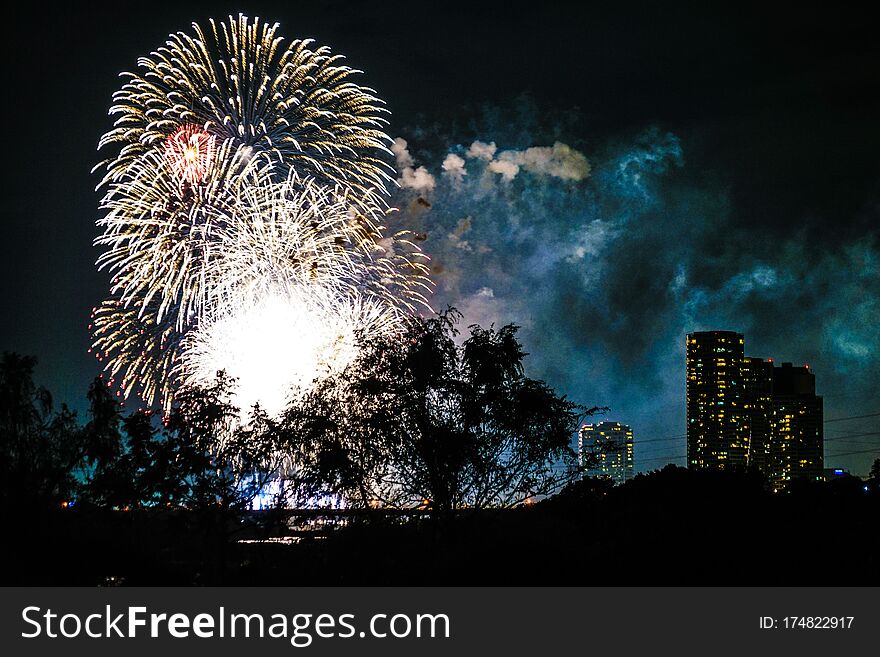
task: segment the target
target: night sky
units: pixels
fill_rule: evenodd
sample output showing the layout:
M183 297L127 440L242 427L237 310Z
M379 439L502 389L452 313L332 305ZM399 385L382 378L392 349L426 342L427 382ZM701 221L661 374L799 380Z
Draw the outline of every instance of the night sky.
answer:
M746 333L746 354L813 366L827 419L875 416L826 424L826 464L864 474L880 449L880 332L880 160L880 47L873 23L852 10L804 7L792 12L732 6L719 10L655 3L535 4L290 2L273 3L100 3L51 9L37 3L13 10L5 25L3 100L5 147L0 348L38 356L38 379L62 401L82 410L88 383L100 370L89 349L88 315L108 287L107 275L94 270L98 176L91 174L98 137L110 127L107 110L120 73L190 23L240 12L279 22L284 37L312 37L342 53L388 104L402 186L394 195L400 223L428 234L423 247L434 259L437 309L451 303L465 311L467 321L521 324L529 372L582 403L612 406L609 417L634 426L638 470L684 462L684 334L695 329L731 329Z

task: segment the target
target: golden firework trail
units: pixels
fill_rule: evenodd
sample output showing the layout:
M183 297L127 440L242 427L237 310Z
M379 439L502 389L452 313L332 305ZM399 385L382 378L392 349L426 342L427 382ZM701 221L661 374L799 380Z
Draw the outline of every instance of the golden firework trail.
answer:
M240 16L221 23L211 20L209 32L194 24L194 36L178 32L148 57L139 59L139 73L129 73L110 110L115 125L100 141L99 148L116 148L115 155L103 161L101 235L94 241L103 251L96 265L112 274L109 298L92 312L93 349L126 396L138 391L149 404L158 401L168 408L179 383L204 383L220 369L239 367L251 389L242 395L257 402L256 389L268 396L267 379L283 388L307 383L350 359L355 334L395 331L418 306L426 306L431 287L426 257L404 231L386 235L388 166L381 158L391 140L384 132L383 105L371 90L351 82L356 71L341 64L341 57L307 40L284 43L274 26ZM273 370L273 376L252 377L253 367Z
M187 125L195 125L222 142L252 149L254 154L264 154L277 164L281 179L294 167L301 176L308 176L353 188L363 194L383 190L391 180L392 169L380 158L392 142L384 131L386 109L373 90L351 81L358 71L342 64L343 57L324 47L313 47L313 40L294 40L286 44L277 33L278 26L240 16L218 24L211 18L207 32L194 22L192 35L181 32L170 35L165 45L138 61L139 71L121 74L128 80L114 95L110 115L116 117L114 127L101 138L99 146L119 145L118 155L102 163L106 168L105 182L126 178L131 165Z

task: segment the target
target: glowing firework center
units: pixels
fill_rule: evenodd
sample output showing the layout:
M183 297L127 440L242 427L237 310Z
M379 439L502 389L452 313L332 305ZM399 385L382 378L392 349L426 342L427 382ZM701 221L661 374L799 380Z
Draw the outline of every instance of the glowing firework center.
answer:
M125 74L128 80L114 96L115 127L102 138L99 147L117 147L117 154L104 162L101 233L95 243L106 249L97 263L113 274L109 298L93 312L94 350L127 395L137 389L147 402L169 407L179 384L209 384L221 369L238 379L238 404L245 413L255 402L274 415L292 395L320 377L343 369L357 354L357 335L397 331L415 306L428 304L421 291L428 289L426 258L401 230L389 237L379 223L388 211L386 186L393 170L379 157L391 142L384 130L382 101L349 79L355 73L325 47L311 49L311 41L292 41L284 48L274 26L240 16L221 23L210 22L210 32L193 25L195 36L179 32L138 64L143 71Z
M341 371L350 363L357 353L356 331L369 322L369 315L331 300L320 290L302 290L298 291L282 290L265 294L251 300L243 299L218 317L208 321L187 341L183 353L183 368L187 375L186 383L200 384L211 380L221 368L237 378L239 383L238 403L244 412L257 403L271 414L277 413L289 398L321 376Z
M215 158L215 138L197 126L191 125L184 125L168 138L165 143L165 156L173 173L188 183L196 184L202 181Z

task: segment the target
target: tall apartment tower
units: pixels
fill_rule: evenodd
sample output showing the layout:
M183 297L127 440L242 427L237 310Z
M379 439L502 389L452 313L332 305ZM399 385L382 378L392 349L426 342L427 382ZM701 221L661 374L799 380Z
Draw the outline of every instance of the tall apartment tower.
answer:
M687 336L686 362L687 378L687 459L689 468L722 470L747 466L749 454L749 441L741 421L743 394L744 338L740 333L727 331L690 332Z
M772 360L746 356L742 365L743 395L741 411L742 433L748 445L748 464L769 475L771 453L770 440L774 368Z
M589 455L597 459L596 464L587 471L587 475L608 478L619 484L632 479L634 473L633 460L633 433L630 426L616 422L605 421L597 424L584 424L579 432L578 441L578 451L582 464Z
M824 477L823 399L815 394L815 377L809 366L795 367L790 363L783 363L781 367L773 368L773 389L770 419L770 459L768 475L774 490L784 489L794 479L805 479L813 481L822 481Z
M823 480L823 399L815 394L815 376L808 366L794 367L790 362L776 368L772 360L745 356L743 334L726 331L691 332L687 337L687 455L689 468L715 470L756 468L767 477L775 490L783 490L794 479Z

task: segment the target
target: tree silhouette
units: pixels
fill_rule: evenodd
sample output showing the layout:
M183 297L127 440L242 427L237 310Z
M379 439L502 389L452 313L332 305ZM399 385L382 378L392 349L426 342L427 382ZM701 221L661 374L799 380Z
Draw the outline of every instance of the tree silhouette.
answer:
M70 499L77 485L75 473L89 461L100 458L102 453L95 431L84 431L77 425L75 413L64 405L56 412L53 407L52 398L48 391L34 383L33 370L37 362L35 358L11 353L4 353L0 362L0 483L0 507L5 508L53 508Z
M499 329L470 326L468 339L457 343L459 312L451 308L431 318L415 320L404 334L390 339L365 339L360 356L342 374L324 379L287 410L284 419L285 436L302 469L304 478L315 486L341 495L357 506L423 507L438 516L448 517L455 509L516 505L533 496L551 493L581 473L570 441L583 416L594 412L555 394L545 383L525 377L522 362L526 355L516 337L517 327L510 324Z
M120 425L126 438L124 448L109 452L112 457L101 462L90 479L86 490L91 500L100 505L123 508L185 508L193 510L219 509L234 512L246 509L278 467L278 451L274 442L270 419L257 407L252 412L249 423L241 425L239 409L232 403L235 381L221 371L210 386L182 388L177 394L175 404L165 418L151 411L137 411L123 419L107 410L102 430L94 435L113 435Z
M869 479L876 484L880 484L880 458L876 458L873 462L869 475Z

